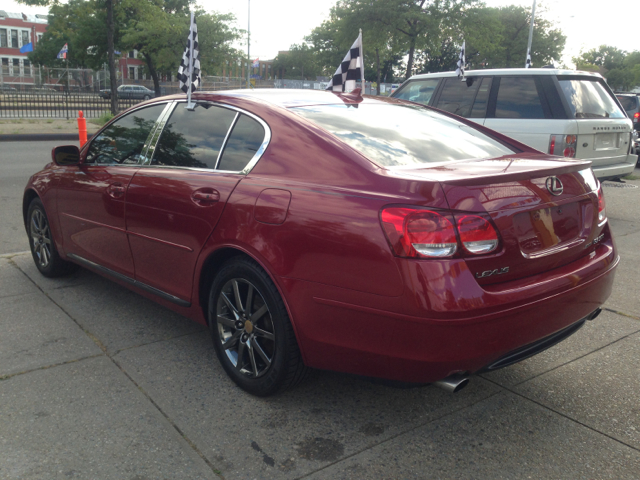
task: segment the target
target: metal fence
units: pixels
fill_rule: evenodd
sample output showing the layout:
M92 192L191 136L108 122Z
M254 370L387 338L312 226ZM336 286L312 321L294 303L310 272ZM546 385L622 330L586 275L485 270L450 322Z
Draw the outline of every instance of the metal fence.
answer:
M60 92L40 87L29 89L15 90L11 87L0 87L0 118L76 118L78 110L82 110L85 118L97 118L110 111L110 100L104 99L96 92ZM252 88L274 88L309 89L324 90L328 84L324 82L284 79L272 81L257 81L252 83ZM246 79L218 77L205 77L200 91L210 91L246 88ZM141 99L118 98L118 110L122 111L142 101ZM162 87L162 94L170 94L179 92L177 84L167 82ZM371 83L365 82L365 94L376 95L376 89ZM388 95L391 89L391 84L385 84L381 91L381 95Z
M51 93L47 94L21 93L0 93L0 118L76 118L78 110L82 110L85 118L97 118L110 111L110 100L106 100L95 94L69 94ZM118 106L119 112L143 101L135 99L118 99Z

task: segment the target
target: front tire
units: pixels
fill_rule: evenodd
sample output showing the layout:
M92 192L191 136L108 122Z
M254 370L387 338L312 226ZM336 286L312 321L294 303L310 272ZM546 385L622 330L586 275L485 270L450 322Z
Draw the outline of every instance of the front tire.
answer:
M215 278L210 291L208 313L209 325L217 356L226 372L238 386L250 393L259 396L267 396L293 386L303 379L307 370L302 360L293 329L280 294L268 275L254 260L243 257L233 259L224 264Z
M34 198L30 204L27 215L27 228L29 237L31 253L35 263L40 273L47 277L56 277L65 275L77 270L78 266L61 258L58 253L52 236L49 222L43 204L39 198Z

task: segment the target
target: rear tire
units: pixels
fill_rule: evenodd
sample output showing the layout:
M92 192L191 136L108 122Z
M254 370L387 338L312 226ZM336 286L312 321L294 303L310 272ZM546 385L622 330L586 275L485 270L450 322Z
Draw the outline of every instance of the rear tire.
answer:
M49 277L57 277L69 274L78 269L76 264L63 260L58 253L52 236L49 222L43 204L39 198L34 198L30 204L27 215L27 227L31 252L36 266L42 275Z
M236 257L223 265L212 284L209 297L208 321L217 356L225 371L238 386L256 396L267 396L295 385L304 378L308 370L303 363L294 332L283 301L277 289L265 271L253 259Z

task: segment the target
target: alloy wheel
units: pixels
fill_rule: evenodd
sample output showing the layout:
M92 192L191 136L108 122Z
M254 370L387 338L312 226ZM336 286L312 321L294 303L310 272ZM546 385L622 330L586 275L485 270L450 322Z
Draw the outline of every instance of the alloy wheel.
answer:
M261 293L253 284L242 278L233 278L224 284L217 299L216 314L218 332L223 351L236 370L249 378L259 378L268 371L272 364L275 351L275 330L271 313Z
M49 266L52 257L51 244L51 236L49 226L46 218L43 212L38 209L32 211L31 220L31 226L30 231L31 235L32 247L38 262L41 267L45 268Z

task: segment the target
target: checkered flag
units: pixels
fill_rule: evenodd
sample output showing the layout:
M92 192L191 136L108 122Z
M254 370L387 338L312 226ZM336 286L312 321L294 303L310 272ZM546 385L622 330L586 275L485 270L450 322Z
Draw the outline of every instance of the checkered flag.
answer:
M326 90L330 90L334 92L349 92L355 89L356 80L361 79L364 85L364 70L363 59L362 36L361 29L359 35L349 51L336 71Z
M457 64L456 75L457 73L458 78L462 77L462 79L464 79L465 67L465 43L463 40L463 45L462 45Z
M530 50L528 50L526 59L525 68L530 68L531 66L531 61Z
M191 103L190 98L191 93L196 91L200 84L200 64L198 46L198 39L197 28L194 13L191 13L191 21L189 34L186 47L182 57L181 64L178 71L179 88L189 95L189 103Z

